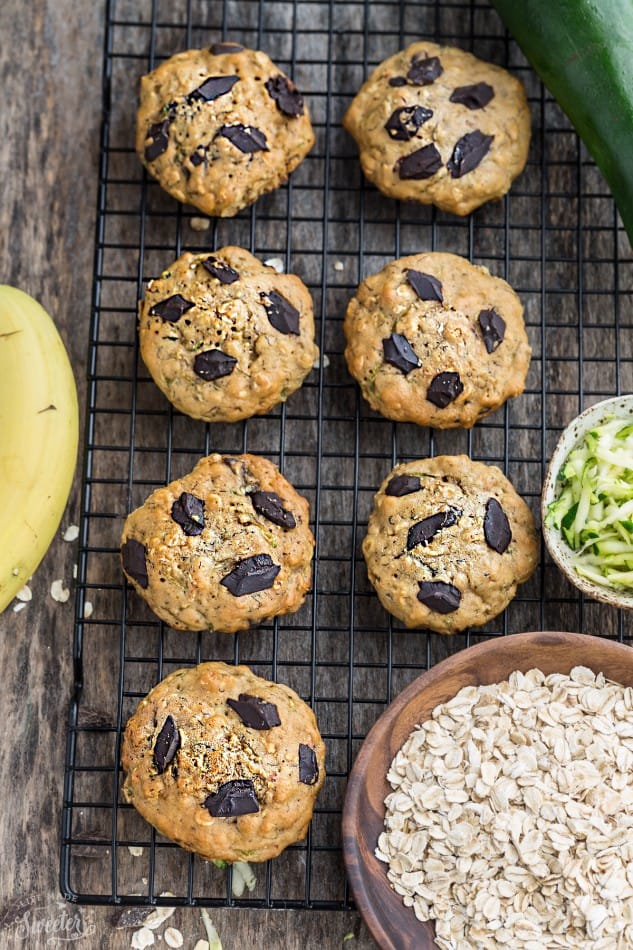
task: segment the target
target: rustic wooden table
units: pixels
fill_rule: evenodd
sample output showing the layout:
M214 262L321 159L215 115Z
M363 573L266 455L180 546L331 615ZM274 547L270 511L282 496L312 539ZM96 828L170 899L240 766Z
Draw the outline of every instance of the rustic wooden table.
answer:
M4 99L0 115L0 171L4 181L0 203L0 280L28 291L53 315L71 354L82 407L85 402L85 372L91 293L100 113L104 0L4 0L0 7L0 69ZM134 929L115 929L114 922L121 914L114 908L77 907L61 901L58 888L59 839L66 721L72 678L73 600L59 605L49 596L51 581L60 577L71 583L77 544L63 542L60 531L32 581L33 600L18 614L9 609L0 617L0 667L3 677L0 714L5 740L0 745L0 853L3 859L0 892L0 948L20 946L40 947L72 938L80 947L129 948ZM226 950L236 947L299 948L342 946L344 936L353 932L355 939L345 947L368 948L374 945L355 913L219 910L210 913ZM169 922L182 932L186 949L205 936L199 910L179 908ZM79 521L79 468L62 527Z

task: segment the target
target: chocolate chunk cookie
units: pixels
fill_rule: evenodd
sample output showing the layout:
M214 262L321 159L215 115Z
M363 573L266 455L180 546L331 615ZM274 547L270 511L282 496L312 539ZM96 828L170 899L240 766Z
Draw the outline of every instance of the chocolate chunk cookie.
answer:
M121 555L123 570L139 594L162 620L177 629L234 632L300 608L310 584L314 540L309 527L309 506L268 459L246 454L233 457L214 454L200 460L191 473L153 492L143 505L127 517L122 534Z
M263 52L243 48L237 44L219 43L209 48L182 52L172 57L141 79L136 135L136 151L141 161L167 192L180 201L190 203L209 215L232 216L264 194L280 186L305 157L315 142L306 104L294 84Z
M291 688L255 676L248 667L211 662L171 673L148 693L126 725L122 747L122 768L126 772L123 795L161 834L208 860L260 862L278 855L285 847L305 837L317 795L325 779L325 750L313 712Z
M530 112L524 89L520 81L498 66L487 63L460 49L420 41L384 61L372 74L357 94L343 119L343 124L358 144L363 172L378 189L390 197L430 204L458 215L466 215L486 201L503 196L526 163L530 138Z
M482 625L499 614L514 597L517 585L529 579L538 561L537 533L531 511L497 467L476 462L464 455L425 459L395 466L376 494L363 547L369 577L384 607L409 627L422 627L447 634Z
M386 266L381 272L364 280L348 306L344 326L347 343L345 355L350 373L357 379L369 404L388 418L440 428L469 427L507 400L523 391L531 353L524 326L521 301L506 282L491 275L485 267L476 266L453 254L430 252L402 258Z
M309 291L297 276L278 273L239 247L226 247L212 253L186 253L148 285L146 296L139 307L139 332L142 358L158 387L180 412L209 422L234 421L267 412L299 388L319 353L314 341L313 307Z

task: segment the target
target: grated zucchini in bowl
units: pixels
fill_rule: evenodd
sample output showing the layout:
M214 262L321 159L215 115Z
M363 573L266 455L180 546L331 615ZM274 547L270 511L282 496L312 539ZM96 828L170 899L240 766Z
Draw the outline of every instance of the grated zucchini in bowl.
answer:
M574 553L573 566L579 575L599 584L623 588L633 588L633 423L609 415L603 422L586 433L569 454L556 477L560 489L555 500L548 505L544 524L560 531L563 539Z

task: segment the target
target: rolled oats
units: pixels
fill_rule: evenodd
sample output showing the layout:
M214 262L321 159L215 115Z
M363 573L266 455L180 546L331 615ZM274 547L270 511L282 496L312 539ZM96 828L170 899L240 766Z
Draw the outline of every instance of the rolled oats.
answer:
M415 729L391 763L387 776L393 790L386 798L385 830L379 838L375 857L389 864L388 879L420 921L435 920L437 946L450 950L477 948L614 950L633 946L633 689L615 684L581 666L568 675L514 672L506 682L477 688L470 685L433 711L431 718Z

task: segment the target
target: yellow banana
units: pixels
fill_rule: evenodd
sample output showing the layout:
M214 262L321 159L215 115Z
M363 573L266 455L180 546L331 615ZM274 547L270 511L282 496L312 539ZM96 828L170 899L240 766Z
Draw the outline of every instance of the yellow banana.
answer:
M39 303L22 291L6 285L0 285L0 613L37 568L48 548L58 527L67 502L76 465L78 437L78 408L75 382L66 350L53 321Z

